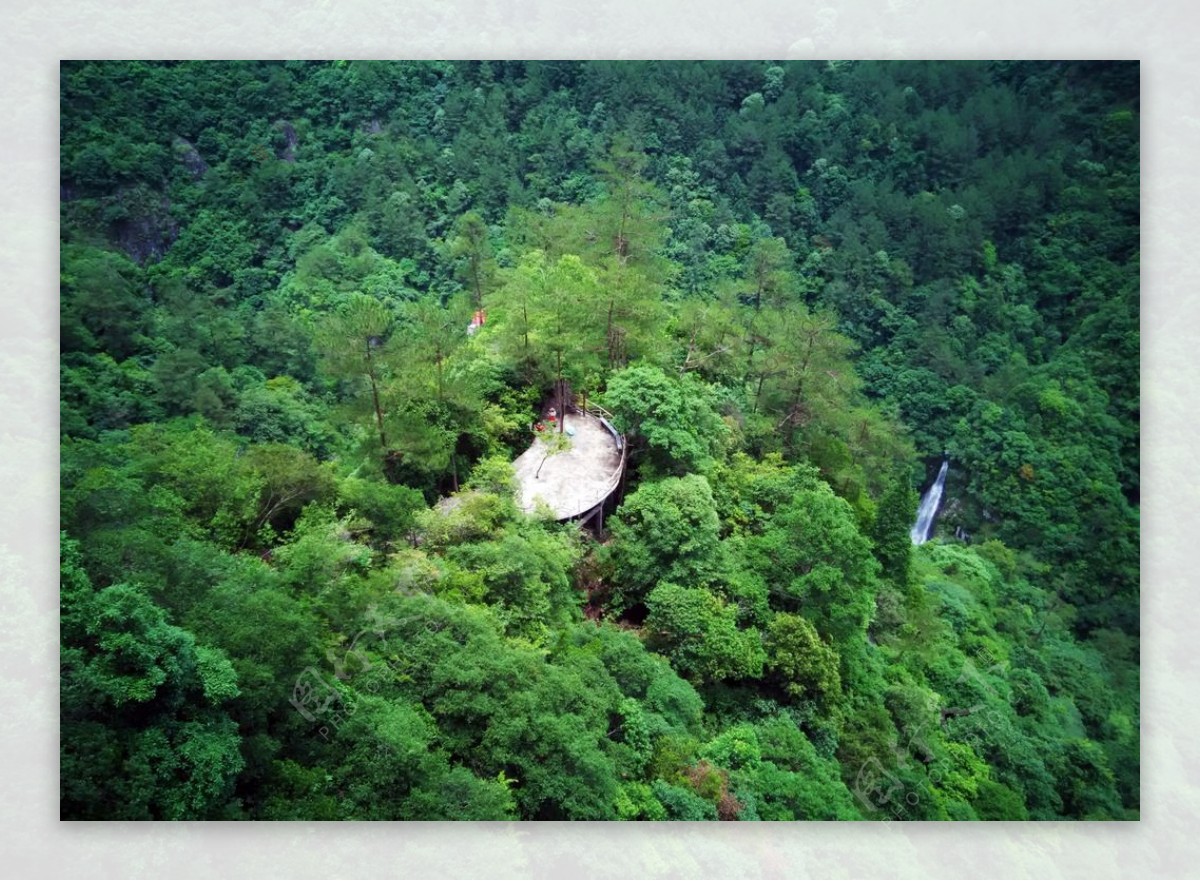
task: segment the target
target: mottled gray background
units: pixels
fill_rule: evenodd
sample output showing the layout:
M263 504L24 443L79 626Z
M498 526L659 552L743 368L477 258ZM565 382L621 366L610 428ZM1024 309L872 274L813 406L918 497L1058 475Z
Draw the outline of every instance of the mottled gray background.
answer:
M474 0L399 2L268 0L250 5L196 0L5 3L0 60L0 297L0 791L0 872L12 877L731 877L1195 877L1199 872L1196 615L1192 574L1196 444L1197 261L1200 106L1197 102L1195 27L1187 3L1169 0L1013 0L980 4L964 0L845 0L837 3L687 0ZM331 824L91 824L58 822L57 699L57 85L59 58L1128 58L1142 60L1144 278L1143 303L1144 449L1142 822L1122 824Z

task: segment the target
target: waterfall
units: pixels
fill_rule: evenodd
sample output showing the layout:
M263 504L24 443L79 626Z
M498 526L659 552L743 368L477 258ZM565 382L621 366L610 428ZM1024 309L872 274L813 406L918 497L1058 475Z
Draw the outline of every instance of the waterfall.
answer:
M942 464L936 479L934 483L921 498L916 522L910 531L911 542L915 545L923 544L928 540L932 532L935 517L941 501L949 462L946 458Z

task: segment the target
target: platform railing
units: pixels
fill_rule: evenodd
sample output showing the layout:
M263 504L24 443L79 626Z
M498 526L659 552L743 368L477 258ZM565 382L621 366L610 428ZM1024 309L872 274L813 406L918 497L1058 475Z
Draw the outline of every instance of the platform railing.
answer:
M574 405L575 409L597 418L613 438L617 446L618 450L622 452L622 465L624 461L624 454L626 443L625 436L616 429L613 423L613 415L603 407L591 402L582 403L577 399Z
M590 512L603 503L614 493L621 482L626 465L627 455L627 445L625 436L618 431L613 424L613 415L603 407L592 402L581 403L578 398L574 404L574 409L592 416L600 421L613 438L621 457L619 465L603 492L598 497L595 502L588 506L583 513Z

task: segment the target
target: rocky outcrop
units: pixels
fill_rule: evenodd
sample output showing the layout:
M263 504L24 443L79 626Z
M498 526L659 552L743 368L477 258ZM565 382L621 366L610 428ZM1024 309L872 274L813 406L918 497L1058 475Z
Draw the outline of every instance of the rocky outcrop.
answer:
M112 222L111 235L116 245L137 263L142 264L160 259L178 236L180 229L177 220L170 214L170 203L164 194L145 188L129 188L118 191L114 200L120 205L119 217Z
M194 180L198 180L206 174L209 167L192 143L182 137L176 136L173 140L172 145L175 156L181 162L191 175Z
M276 153L277 158L285 162L292 163L296 161L296 149L299 143L299 137L293 125L289 121L281 120L275 123L275 127L284 137L284 147Z

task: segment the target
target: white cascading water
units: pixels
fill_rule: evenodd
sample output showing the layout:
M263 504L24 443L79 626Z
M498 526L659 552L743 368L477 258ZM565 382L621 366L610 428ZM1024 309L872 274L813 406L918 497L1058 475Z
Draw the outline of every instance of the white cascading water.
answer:
M947 458L942 464L935 482L921 498L915 525L910 530L911 541L915 545L923 544L928 540L932 531L935 516L940 504L949 462Z

